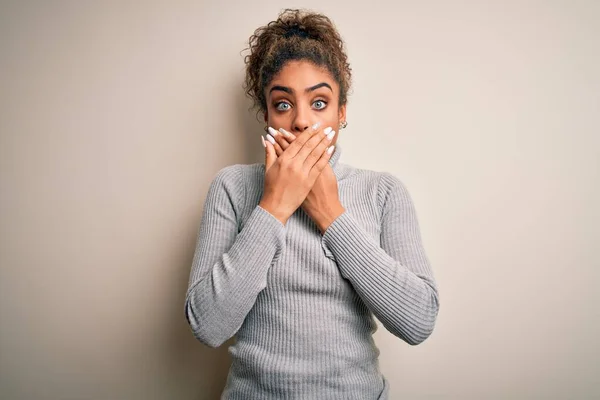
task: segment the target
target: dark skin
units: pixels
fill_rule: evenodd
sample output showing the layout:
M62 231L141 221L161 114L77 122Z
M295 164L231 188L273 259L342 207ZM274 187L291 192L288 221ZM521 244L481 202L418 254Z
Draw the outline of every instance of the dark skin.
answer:
M278 157L286 150L299 134L307 130L316 123L320 123L320 130L329 127L336 132L330 145L334 145L337 141L338 131L341 121L346 121L346 104L339 106L339 86L327 69L316 66L312 63L305 61L291 61L286 64L265 89L265 96L267 103L267 110L264 115L265 121L271 129L269 131L274 142L273 146ZM322 234L336 218L345 211L339 199L337 179L329 163L319 176L301 206L316 224Z

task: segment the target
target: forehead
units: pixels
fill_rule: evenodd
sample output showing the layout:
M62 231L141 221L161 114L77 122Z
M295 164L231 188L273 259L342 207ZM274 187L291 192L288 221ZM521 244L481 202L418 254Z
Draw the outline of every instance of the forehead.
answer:
M328 70L324 67L320 67L310 62L304 61L288 61L285 65L273 79L266 89L276 85L286 86L292 88L296 93L300 93L305 89L321 82L325 82L330 84L335 93L338 91L338 85Z

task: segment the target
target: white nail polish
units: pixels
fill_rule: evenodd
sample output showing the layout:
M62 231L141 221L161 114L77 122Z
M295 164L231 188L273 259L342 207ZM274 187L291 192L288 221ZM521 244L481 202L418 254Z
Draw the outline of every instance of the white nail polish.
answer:
M274 139L271 135L267 134L266 136L268 141L269 140L273 145L275 144L275 140Z
M280 132L286 136L286 137L291 138L293 137L293 135L285 130L286 129L280 128L279 131Z
M273 128L272 127L268 127L268 130L270 134L274 137L277 136L278 132Z
M335 145L333 145L329 147L327 151L327 152L330 156L333 151L335 146Z
M335 131L331 131L327 136L328 141L329 140L332 140L335 135L336 132Z
M261 140L264 147L266 148L266 143L263 136L261 134Z
M319 129L317 128L320 126L320 122L315 123L312 127L313 130Z
M325 128L323 132L326 136L328 134L332 131L332 127L328 127L326 128Z

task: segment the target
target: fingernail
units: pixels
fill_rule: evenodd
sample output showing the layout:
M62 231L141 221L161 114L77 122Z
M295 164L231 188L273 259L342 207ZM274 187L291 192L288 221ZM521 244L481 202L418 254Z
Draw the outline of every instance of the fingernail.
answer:
M279 133L273 128L271 127L268 127L268 130L270 134L274 137Z
M333 152L335 145L333 145L329 147L327 151L327 152L329 155Z
M319 129L317 128L320 126L320 122L315 123L312 127L313 130Z
M275 140L274 139L271 135L267 134L266 136L267 140L269 140L273 145L275 144Z
M284 129L282 128L281 128L278 130L286 136L290 138L294 136L293 135Z
M266 143L263 136L261 134L261 140L264 147L266 148Z
M328 140L332 140L335 135L336 132L335 131L331 131L328 135L327 133L327 138Z
M328 127L326 128L325 128L323 132L326 136L328 134L332 131L332 127Z

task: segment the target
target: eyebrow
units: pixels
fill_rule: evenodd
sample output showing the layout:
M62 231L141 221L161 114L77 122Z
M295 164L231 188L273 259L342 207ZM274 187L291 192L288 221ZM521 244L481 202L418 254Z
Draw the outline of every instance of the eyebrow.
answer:
M289 87L279 85L275 85L270 89L269 93L270 93L274 91L282 91L291 94L295 93L293 89ZM326 87L330 89L333 93L333 90L329 84L325 82L321 82L313 86L306 88L305 91L307 93L315 90L322 87Z

